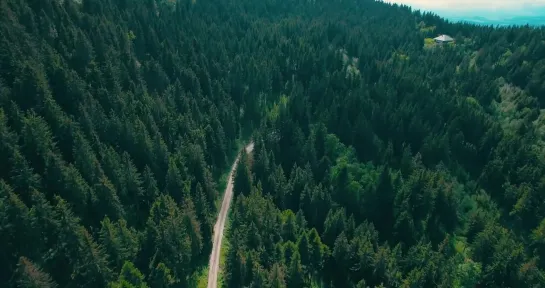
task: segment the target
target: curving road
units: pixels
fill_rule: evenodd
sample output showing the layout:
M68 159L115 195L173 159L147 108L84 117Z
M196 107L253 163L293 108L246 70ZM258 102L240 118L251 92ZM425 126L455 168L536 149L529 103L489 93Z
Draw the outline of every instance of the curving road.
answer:
M229 173L227 186L225 190L220 211L219 212L217 221L214 227L214 231L213 246L209 261L208 288L217 288L217 283L219 268L221 246L225 224L232 198L233 192L233 180L234 172L239 161L240 156L237 157ZM246 153L252 153L254 146L253 141L245 147Z

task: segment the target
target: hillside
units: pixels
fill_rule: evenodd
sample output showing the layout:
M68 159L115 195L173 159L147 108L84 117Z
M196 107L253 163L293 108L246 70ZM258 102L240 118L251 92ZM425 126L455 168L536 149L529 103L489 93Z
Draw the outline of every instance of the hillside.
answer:
M509 26L513 25L522 26L528 25L533 26L541 26L545 25L545 16L523 16L501 17L492 17L472 16L468 17L458 16L447 17L448 19L453 21L468 22L474 24L482 25L503 26Z
M234 197L229 217L228 250L222 277L226 287L541 287L545 281L545 115L545 28L496 28L450 23L433 15L373 1L179 0L0 0L0 196L0 287L195 287L195 276L208 265L221 179L232 164L241 141L251 134L255 145L252 157L242 156L234 177ZM456 39L456 44L426 47L424 39L447 33Z

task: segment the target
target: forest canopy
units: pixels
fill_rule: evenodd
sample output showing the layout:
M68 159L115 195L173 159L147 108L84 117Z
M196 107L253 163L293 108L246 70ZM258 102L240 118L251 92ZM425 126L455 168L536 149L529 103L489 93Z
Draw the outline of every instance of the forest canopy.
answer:
M435 15L370 0L344 1L308 0L0 0L0 253L0 287L194 287L196 274L206 268L218 206L227 171L243 143L251 137L255 145L253 154L242 157L235 179L223 275L223 287L541 287L545 286L545 81L545 27L493 27L451 23ZM452 44L440 45L428 40L444 33L456 39Z

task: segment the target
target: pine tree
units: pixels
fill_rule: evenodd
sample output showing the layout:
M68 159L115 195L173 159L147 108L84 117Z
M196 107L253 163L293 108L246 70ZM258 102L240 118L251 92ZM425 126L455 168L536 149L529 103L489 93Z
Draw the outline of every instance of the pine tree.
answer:
M78 242L78 258L74 260L74 270L72 276L75 282L84 287L89 287L104 286L112 279L112 272L109 266L107 255L102 247L96 243L90 234L81 226L77 231Z
M26 288L53 288L58 287L48 274L42 271L39 267L34 264L28 259L24 257L20 257L17 265L17 269L15 275L17 287Z
M110 181L104 176L102 176L95 185L94 188L97 198L95 205L96 213L101 216L108 216L115 220L124 218L125 212L121 202L118 197L117 192Z
M150 168L146 165L142 174L142 184L144 196L143 203L147 209L143 209L143 213L150 208L154 201L159 195L159 191L157 182Z
M37 174L34 171L24 157L16 150L14 150L10 160L12 167L11 175L11 179L14 185L14 188L18 190L22 197L25 202L28 203L30 199L31 192L35 189L40 189L41 185L41 177Z
M323 267L324 263L328 256L329 251L328 247L323 244L317 231L314 227L310 231L308 235L309 243L309 250L308 254L309 254L310 271L315 271L312 273L318 273Z
M283 266L282 266L277 263L275 263L271 269L269 276L268 283L269 283L269 287L274 288L286 288L285 277Z
M161 263L156 264L151 270L150 275L150 282L152 287L163 288L167 288L172 287L175 283L174 279L171 274L171 271L165 264Z
M75 166L80 172L84 178L88 183L96 183L103 176L103 172L99 162L94 153L90 145L81 133L76 132L74 136L74 142L73 157L75 160Z
M170 196L160 196L153 205L146 225L146 229L145 233L146 241L143 246L143 254L148 255L151 259L152 267L157 263L161 262L171 269L174 279L181 280L188 276L192 269L191 260L196 255L192 255L192 247L195 248L197 243L192 242L193 239L187 229L190 223L189 219L180 210L174 201Z
M183 205L182 210L184 214L183 219L186 231L189 235L189 238L191 242L191 251L192 263L196 263L200 256L202 251L203 241L201 231L201 225L197 219L194 205L191 199L187 199Z
M349 252L349 243L344 232L339 235L335 241L334 247L333 249L332 256L335 261L335 270L337 270L333 273L335 281L339 285L347 285L349 282L348 276L349 258L350 257Z
M309 239L307 233L303 231L300 235L300 236L297 242L298 250L299 254L301 258L301 263L303 266L305 271L310 271L309 267L307 267L311 264L310 260L310 248Z
M105 285L111 276L106 255L101 247L95 243L93 239L86 229L80 224L80 219L76 217L70 208L69 204L58 196L54 198L56 203L55 211L59 219L58 243L62 243L64 245L56 245L51 253L47 263L47 270L51 272L53 279L62 286L71 283L78 285Z
M257 140L255 146L255 151L253 168L254 174L255 172L256 179L265 179L269 175L270 161L269 159L267 150L265 149L265 145L261 143ZM266 191L269 189L265 189ZM265 187L268 188L268 186Z
M268 182L270 184L272 191L268 192L273 195L276 205L281 209L287 208L287 203L288 199L287 198L289 191L288 192L289 186L288 181L281 166L278 165L272 174L268 176Z
M372 205L376 207L376 210L373 214L373 222L377 228L378 231L382 233L382 235L389 235L394 221L394 215L393 209L395 194L394 188L392 185L392 181L389 169L388 167L384 167L378 180L376 191L375 190L376 200Z
M284 241L290 241L295 242L297 241L297 237L300 227L299 228L296 222L296 215L290 210L286 210L283 214L282 236Z
M50 155L45 174L44 181L46 184L46 191L50 191L46 195L53 198L52 192L54 191L65 200L69 201L76 212L81 216L87 216L87 209L89 209L90 199L94 200L91 188L89 186L78 171L73 165L68 165L57 155Z
M128 228L125 220L120 220L116 223L111 222L109 218L105 217L105 218L101 223L101 229L99 232L100 245L102 246L109 257L110 262L116 267L116 270L120 270L126 261L134 261L139 250L139 245L136 230Z
M305 278L300 256L298 252L296 252L292 257L289 265L288 272L288 276L287 287L293 288L300 287L304 287L305 282Z
M167 175L166 178L166 192L178 202L183 201L184 196L186 196L189 191L187 191L187 184L183 177L175 160L171 159L169 162Z
M28 208L13 191L11 187L1 179L0 182L0 232L0 243L4 248L0 254L0 259L4 264L1 268L0 279L6 282L16 269L15 265L19 256L24 254L34 256L35 249L32 242L36 235L31 225L32 219Z
M50 254L51 248L58 243L58 234L61 229L61 224L58 213L54 209L53 205L45 198L44 194L38 191L34 190L32 194L32 202L33 204L30 212L32 224L31 225L32 229L36 234L39 239L41 239L40 243L35 243L36 250L44 253L42 257L46 259L50 258Z
M22 151L25 156L33 165L37 172L43 172L45 167L45 162L50 151L55 151L56 149L50 128L47 122L41 117L32 112L27 114L23 121L22 137L24 145L22 147Z
M207 199L203 192L202 187L198 182L196 187L195 208L195 212L197 215L198 222L200 223L200 231L202 231L203 247L203 252L207 252L211 249L212 241L206 241L206 239L212 239L213 231L213 217L209 207L210 203Z
M144 280L144 275L136 268L132 262L126 261L123 265L117 281L108 283L108 287L113 288L145 288L149 287Z
M252 179L248 161L248 156L244 150L239 153L239 160L234 174L233 185L233 190L236 195L249 195L252 189Z
M141 216L146 208L144 205L144 192L142 188L143 183L140 175L129 154L125 152L122 156L123 172L123 189L118 189L120 196L120 200L125 206L129 206L130 210L128 212L127 210L129 223L134 223L139 225L145 222L145 218Z
M344 209L339 209L335 211L332 208L327 215L324 225L323 239L327 246L328 245L333 246L337 238L345 229L346 215Z

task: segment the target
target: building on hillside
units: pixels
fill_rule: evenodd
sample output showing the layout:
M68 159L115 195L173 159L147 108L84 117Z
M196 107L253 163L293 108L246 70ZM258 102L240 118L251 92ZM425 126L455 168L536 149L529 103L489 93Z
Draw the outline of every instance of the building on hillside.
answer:
M435 43L441 44L446 43L452 42L455 40L451 37L443 34L444 35L437 36L439 37L434 38Z

